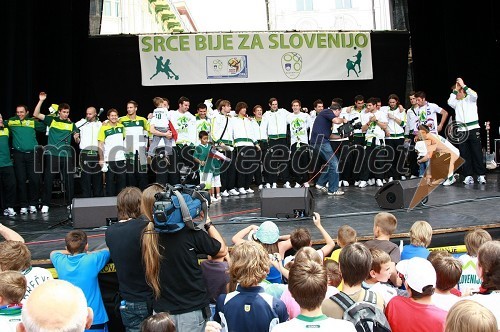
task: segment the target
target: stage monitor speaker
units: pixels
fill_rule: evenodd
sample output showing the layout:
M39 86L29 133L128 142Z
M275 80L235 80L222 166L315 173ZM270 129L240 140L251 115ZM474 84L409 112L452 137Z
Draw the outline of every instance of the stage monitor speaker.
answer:
M375 195L375 198L380 208L387 209L398 209L409 208L411 202L418 188L421 178L402 181L397 180L387 183L383 187L379 189Z
M73 203L72 212L73 228L94 228L108 225L107 219L115 219L117 216L117 196L112 197L81 198L74 198Z
M269 189L265 188L261 190L260 198L261 197L261 217L286 218L295 218L308 216L312 216L314 209L314 196L309 188L277 188Z

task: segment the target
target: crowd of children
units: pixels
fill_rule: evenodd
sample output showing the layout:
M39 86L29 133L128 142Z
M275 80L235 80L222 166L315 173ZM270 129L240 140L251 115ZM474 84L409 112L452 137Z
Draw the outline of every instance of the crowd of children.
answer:
M322 331L334 329L347 331L498 331L500 319L500 242L493 239L485 229L470 230L465 237L466 253L457 258L446 251L428 249L432 236L432 227L425 221L416 221L410 229L410 244L401 247L393 242L392 235L397 230L397 218L390 213L382 212L373 217L374 239L358 243L356 231L348 225L339 225L336 241L322 227L320 214L314 213L313 223L323 237L325 245L313 249L311 235L307 228L297 228L289 235L280 235L278 226L270 221L244 228L232 238L234 246L229 254L210 256L201 262L201 271L212 311L204 331L306 331L312 328ZM53 277L44 269L31 266L29 250L15 233L3 231L7 240L0 243L0 331L14 331L20 322L24 324L23 305L30 302L29 294ZM108 331L108 315L99 289L98 274L110 257L109 248L89 252L86 232L74 230L67 234L65 249L52 252L50 256L59 279L67 281L81 289L93 314L93 323L87 326L93 331ZM127 331L187 331L167 313L150 311L132 326L127 326ZM140 211L131 210L120 225L146 225L133 220ZM140 191L133 193L129 187L122 196L141 200ZM122 274L118 280L126 282L127 276ZM146 227L137 234L147 234ZM117 260L117 269L122 266L121 260ZM110 249L116 255L114 243Z

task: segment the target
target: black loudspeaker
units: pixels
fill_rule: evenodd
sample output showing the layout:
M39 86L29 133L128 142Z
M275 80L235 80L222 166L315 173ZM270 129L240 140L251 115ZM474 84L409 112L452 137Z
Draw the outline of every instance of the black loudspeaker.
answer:
M260 198L261 197L261 217L286 218L295 218L308 216L312 216L314 209L314 198L310 188L283 188L269 189L265 188L261 190Z
M387 183L375 193L375 198L380 208L387 209L396 209L409 208L415 196L414 204L416 202L415 206L426 197L429 193L430 188L427 186L418 187L422 179L420 178L402 181L397 180Z
M108 225L107 219L115 219L117 216L117 196L112 197L84 198L74 198L73 202L72 212L73 228L94 228Z

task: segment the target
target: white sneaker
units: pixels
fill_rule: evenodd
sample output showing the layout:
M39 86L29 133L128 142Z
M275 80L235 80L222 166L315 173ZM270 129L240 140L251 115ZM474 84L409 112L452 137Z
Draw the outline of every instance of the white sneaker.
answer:
M229 197L230 195L226 189L225 191L224 191L220 194L222 198L223 197Z
M463 182L465 184L474 184L474 180L472 176L469 176L465 177L465 178ZM478 180L479 182L479 177Z
M211 198L211 203L215 203L219 201L219 200L214 196L209 197Z
M342 181L339 181L338 186L339 187L343 186L342 185Z
M42 207L41 212L44 213L48 213L49 209L49 207L45 205L43 206Z
M355 187L359 186L359 185L361 181L355 181L354 184L354 186L357 186Z
M287 182L284 182L286 183L282 186L285 188L291 188L290 183L288 180Z
M443 182L443 186L449 186L456 182L456 180L453 174L452 176L450 176L447 180Z
M367 181L360 181L358 186L359 188L363 188L367 186L368 185Z
M401 176L401 180L403 181L406 180L406 176Z
M26 208L21 208L20 210L20 214L23 215L28 214L28 209Z
M367 182L367 183L369 186L373 186L375 183L375 179L369 179Z
M315 187L320 190L326 193L328 191L327 187L319 185L320 184L316 184Z
M9 208L5 209L3 214L5 215L3 216L7 216L12 217L16 215L18 214L14 211L14 209L13 208Z
M412 175L411 174L410 179L415 179L418 177L414 175Z
M381 179L377 179L376 181L376 185L379 187L382 187L384 184L382 180Z
M271 187L272 186L268 183L266 183L265 187L266 189L270 189Z
M262 190L264 187L261 183L258 187L259 190Z
M273 183L272 188L275 189L277 188L277 183Z
M303 185L303 187L307 188L311 187L310 186L309 182L305 182Z
M297 182L294 187L295 188L299 188L302 186Z
M37 209L36 206L30 206L29 208L29 212L32 214L37 213Z
M384 179L382 180L383 184L386 184L388 182Z
M245 195L247 193L245 189L242 187L238 189L238 193L242 195Z
M328 192L328 195L331 196L339 196L344 195L344 192L340 190L338 190L334 192Z
M237 192L237 190L233 188L234 189L232 189L228 191L229 195L234 196L238 196L240 194L238 190Z
M390 177L388 180L389 183L394 181L393 177Z
M254 190L250 188L248 188L247 190L246 188L246 193L249 194L254 193Z
M479 183L480 184L486 184L486 180L484 175L480 175L482 176L478 176L477 180Z
M345 187L349 187L349 185L350 185L348 181L344 180L341 182L343 182L343 186Z

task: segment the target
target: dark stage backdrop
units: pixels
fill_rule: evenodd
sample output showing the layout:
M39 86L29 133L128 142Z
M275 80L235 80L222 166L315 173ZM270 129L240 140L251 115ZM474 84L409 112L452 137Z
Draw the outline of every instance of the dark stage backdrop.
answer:
M90 105L107 109L113 107L125 114L126 101L133 99L139 103L139 113L144 115L153 110L152 97L162 96L170 99L172 109L176 108L178 98L183 95L190 98L194 113L196 104L208 98L215 100L222 98L230 100L234 104L239 101L245 101L252 107L258 103L266 108L269 97L277 97L281 106L289 109L291 101L296 98L301 100L305 107L312 108L312 103L320 97L328 107L333 97L342 97L346 104L351 104L354 96L360 93L366 97L379 96L385 101L389 93L396 93L404 100L407 66L407 53L410 35L406 32L372 32L372 44L374 79L365 81L339 81L231 84L155 87L144 87L140 85L140 68L137 36L112 36L88 37L89 0L46 0L6 1L7 10L4 23L7 34L7 58L4 78L6 89L0 90L4 117L14 114L16 104L27 104L31 110L36 105L39 90L47 92L48 97L44 105L45 110L52 103L68 102L72 108L71 119L76 120L83 115L86 107Z
M38 91L46 91L49 97L45 104L68 102L72 107L72 119L81 117L87 105L106 108L115 107L124 113L126 100L133 99L139 102L141 115L153 109L151 99L157 95L169 98L173 109L180 95L190 97L193 106L207 98L227 98L233 103L244 99L251 106L257 103L265 105L270 97L278 97L281 106L289 108L290 100L297 98L310 108L313 101L321 97L327 106L333 97L342 97L348 105L355 94L362 93L365 97L378 96L384 100L393 92L404 98L407 67L407 50L409 36L407 32L372 32L374 79L367 81L345 81L233 84L159 87L141 87L137 36L88 37L89 0L5 1L6 10L1 24L6 32L4 39L5 50L1 76L4 83L0 93L3 117L14 114L16 104L25 103L31 110L36 103ZM462 76L469 85L479 92L480 121L493 120L493 134L498 137L499 113L496 103L499 72L499 22L496 18L500 5L499 1L487 0L472 4L464 0L433 1L429 0L407 0L411 33L415 88L426 91L429 99L450 110L446 103L450 87L456 76Z
M467 84L478 92L478 103L481 126L488 120L492 121L492 135L497 139L500 117L498 103L500 51L500 22L498 15L500 8L500 0L487 0L474 2L463 0L444 1L426 0L408 0L408 9L413 57L414 81L416 89L426 91L429 100L434 102L448 110L452 110L446 103L452 85L457 77L462 77Z

